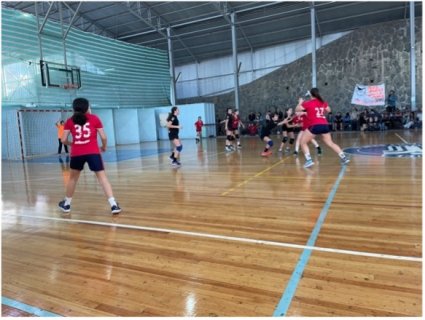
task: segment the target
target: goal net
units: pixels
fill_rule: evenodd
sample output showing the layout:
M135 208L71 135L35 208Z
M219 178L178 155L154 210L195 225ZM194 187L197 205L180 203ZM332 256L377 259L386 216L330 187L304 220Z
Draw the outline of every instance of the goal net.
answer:
M5 156L10 159L26 159L41 156L56 154L58 150L58 130L56 126L57 122L68 118L73 115L71 110L17 110L15 118L10 112L8 117L11 121L6 122L6 131L8 135L7 141L11 138L10 145L6 147L6 156L3 151L3 157ZM18 145L15 144L18 140ZM11 150L13 149L20 149L18 150Z

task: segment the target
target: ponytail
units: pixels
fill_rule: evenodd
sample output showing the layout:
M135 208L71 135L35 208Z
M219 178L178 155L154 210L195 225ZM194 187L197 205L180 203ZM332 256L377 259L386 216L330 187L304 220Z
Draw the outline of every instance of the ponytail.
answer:
M317 88L312 88L310 91L311 95L315 98L319 100L319 101L323 103L324 101L324 99L320 96L319 91L319 89Z
M87 118L85 114L88 110L89 106L89 102L87 99L83 98L75 98L73 102L73 107L74 113L72 117L72 121L76 124L82 126L87 122Z

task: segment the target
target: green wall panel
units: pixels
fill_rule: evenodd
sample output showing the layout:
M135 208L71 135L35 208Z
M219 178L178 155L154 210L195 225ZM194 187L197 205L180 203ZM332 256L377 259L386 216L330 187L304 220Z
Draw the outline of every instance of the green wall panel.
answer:
M2 106L23 105L33 103L42 106L69 106L73 99L78 96L83 96L89 99L95 107L109 108L122 107L153 107L169 104L170 80L168 61L168 55L166 51L134 45L88 33L72 28L69 33L66 40L66 55L68 64L80 67L82 87L78 90L66 90L59 88L46 88L41 85L41 79L39 63L40 55L36 17L13 10L7 9L2 9ZM48 21L45 26L41 38L44 60L57 63L64 63L64 56L63 43L61 36L61 25Z

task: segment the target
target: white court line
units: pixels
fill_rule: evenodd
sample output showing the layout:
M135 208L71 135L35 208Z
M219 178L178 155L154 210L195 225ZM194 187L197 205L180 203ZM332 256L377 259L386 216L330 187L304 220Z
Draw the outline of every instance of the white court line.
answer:
M3 215L18 217L26 217L36 219L50 220L71 223L79 223L104 226L115 227L140 230L158 232L164 232L183 235L224 240L241 242L291 248L312 250L326 252L361 256L386 259L395 260L402 260L407 261L422 262L422 258L374 253L337 249L312 246L299 245L295 244L264 240L260 240L240 237L236 237L205 233L187 231L171 229L151 227L103 222L74 219L68 219L49 217L32 216L23 214L17 215L7 213Z
M401 139L404 143L408 144L409 142L404 139L399 135L396 133L395 134L396 136Z

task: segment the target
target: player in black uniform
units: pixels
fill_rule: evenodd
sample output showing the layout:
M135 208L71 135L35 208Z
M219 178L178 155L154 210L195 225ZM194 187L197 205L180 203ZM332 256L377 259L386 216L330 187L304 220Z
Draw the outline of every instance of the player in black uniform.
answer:
M282 122L278 123L278 114L276 113L269 116L270 119L265 119L265 123L262 127L261 131L260 138L262 141L266 142L266 145L264 150L261 154L261 156L268 156L272 154L271 147L273 146L273 142L270 137L271 133L272 130L277 126L286 124L288 121L288 119L284 119Z
M172 153L169 158L172 162L173 167L174 166L180 166L181 164L178 160L180 152L182 151L183 147L179 139L179 129L182 129L182 126L179 125L179 121L177 117L179 114L179 110L177 106L173 106L169 115L167 119L167 124L168 130L169 140L173 142L174 146L174 149Z
M293 114L293 110L294 109L290 108L286 111L286 119L288 120L286 124L282 126L282 134L283 138L280 147L278 151L282 152L284 147L288 141L288 136L289 138L289 144L291 145L295 142L294 129L295 125L292 122L294 116ZM285 151L288 152L290 151L290 147L288 146Z

